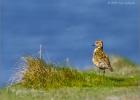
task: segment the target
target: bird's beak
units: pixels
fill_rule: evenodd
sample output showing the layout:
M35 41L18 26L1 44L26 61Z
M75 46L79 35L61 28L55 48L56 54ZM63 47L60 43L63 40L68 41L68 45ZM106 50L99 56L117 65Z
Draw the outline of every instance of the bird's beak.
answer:
M95 46L95 44L94 44L91 46Z

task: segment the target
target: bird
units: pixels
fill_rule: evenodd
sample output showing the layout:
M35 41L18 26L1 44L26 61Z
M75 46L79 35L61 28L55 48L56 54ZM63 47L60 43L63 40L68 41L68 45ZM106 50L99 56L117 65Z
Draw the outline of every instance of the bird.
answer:
M94 63L99 70L99 74L101 70L102 70L105 75L105 70L108 69L112 72L113 72L113 68L111 66L109 58L105 52L104 53L103 45L103 41L102 40L98 40L94 42L96 43L92 45L96 47L95 48L93 54L93 55L92 59L93 65Z

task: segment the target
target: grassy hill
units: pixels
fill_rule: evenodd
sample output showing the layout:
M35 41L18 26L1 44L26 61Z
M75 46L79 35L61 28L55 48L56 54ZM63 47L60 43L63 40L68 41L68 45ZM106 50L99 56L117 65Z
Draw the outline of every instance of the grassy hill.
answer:
M138 94L140 91L140 71L139 66L134 63L131 61L125 58L115 56L111 56L111 64L114 70L114 72L110 72L108 71L104 76L102 73L98 74L95 68L91 68L87 70L82 71L65 65L59 65L47 63L42 59L37 58L33 57L25 57L24 60L24 66L23 70L21 70L20 74L15 74L20 77L20 81L17 81L7 88L1 89L0 92L0 97L4 100L36 100L66 100L64 99L73 100L80 100L78 99L86 100L84 99L91 100L95 99L97 100L101 100L106 98L106 100L114 100L115 97L116 99L115 100L120 100L120 98L127 98L127 100L136 100L140 99L140 97Z

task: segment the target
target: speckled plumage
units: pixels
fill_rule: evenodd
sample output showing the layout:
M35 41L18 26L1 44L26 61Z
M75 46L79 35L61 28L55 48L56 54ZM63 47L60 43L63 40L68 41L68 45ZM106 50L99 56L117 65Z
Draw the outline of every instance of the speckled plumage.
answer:
M113 71L113 70L111 66L109 58L105 53L103 50L103 41L99 40L98 39L95 43L96 48L94 50L92 62L93 60L93 62L96 66L98 68L104 71L105 74L105 70L108 69L111 71Z

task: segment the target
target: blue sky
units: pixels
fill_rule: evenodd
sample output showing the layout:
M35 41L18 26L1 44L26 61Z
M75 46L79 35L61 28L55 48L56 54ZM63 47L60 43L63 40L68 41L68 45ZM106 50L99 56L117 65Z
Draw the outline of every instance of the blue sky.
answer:
M136 3L134 4L107 4L112 0L41 0L43 1L35 0L21 0L23 1L15 0L3 0L1 4L1 20L2 18L1 25L1 49L0 56L1 54L0 81L0 85L5 84L11 75L14 68L19 67L17 63L22 56L33 55L38 56L39 46L41 43L43 46L43 55L46 60L49 59L55 63L62 62L68 57L71 63L75 66L79 68L84 68L88 66L92 65L91 58L93 49L91 45L98 39L103 39L105 47L105 51L109 54L114 54L124 56L129 58L138 63L139 63L140 50L139 46L140 44L139 37L140 39L139 21L140 15L139 10L140 6L138 4L138 0L129 0Z

